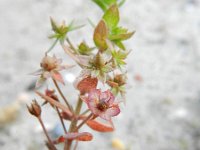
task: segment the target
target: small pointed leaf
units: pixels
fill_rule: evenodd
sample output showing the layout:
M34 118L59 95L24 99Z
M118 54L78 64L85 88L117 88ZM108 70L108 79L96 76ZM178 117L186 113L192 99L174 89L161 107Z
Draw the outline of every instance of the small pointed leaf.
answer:
M106 25L104 21L102 20L101 20L95 29L93 38L95 43L98 48L99 46L99 49L103 51L103 50L107 49L106 38L107 40L108 34L108 30Z
M132 35L136 32L130 32L128 33L120 34L114 35L110 35L109 38L111 40L121 40L119 41L123 40L126 40L132 37Z
M115 4L111 6L105 13L103 17L103 18L105 21L109 29L111 30L115 27L116 27L118 23L120 18L119 17L119 12L117 4Z
M114 128L107 125L101 123L94 120L90 120L85 123L92 129L96 131L103 132L110 132L114 131Z

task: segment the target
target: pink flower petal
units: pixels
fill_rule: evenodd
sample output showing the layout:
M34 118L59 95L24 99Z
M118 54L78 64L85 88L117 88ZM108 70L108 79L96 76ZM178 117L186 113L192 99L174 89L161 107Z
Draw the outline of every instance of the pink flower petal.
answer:
M120 110L118 106L113 106L115 107L112 107L106 110L106 114L107 114L112 117L115 116L117 116L120 112Z
M110 105L113 103L115 98L113 94L108 90L106 91L105 91L101 94L101 98L104 98L105 99L105 103L106 102Z
M81 99L86 103L88 103L88 96L80 96Z
M64 83L64 81L61 74L59 72L54 70L55 71L51 71L51 75L53 79L58 81L62 83L63 85Z
M100 99L106 102L110 99L110 94L108 90L103 92L100 94Z
M111 119L111 118L110 114L109 114L105 112L101 112L99 115L99 117L105 120L110 121Z
M88 96L90 102L91 101L96 101L94 102L98 103L100 96L101 92L102 91L98 89L95 89L91 90Z
M92 112L93 114L98 115L101 113L102 113L97 107L97 103L94 101L88 101L88 104L87 102L88 107Z

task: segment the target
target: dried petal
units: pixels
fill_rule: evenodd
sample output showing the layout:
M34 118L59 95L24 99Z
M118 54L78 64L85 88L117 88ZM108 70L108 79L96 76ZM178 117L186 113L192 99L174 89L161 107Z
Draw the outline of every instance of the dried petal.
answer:
M93 78L90 76L88 76L84 78L78 83L77 88L80 92L80 93L85 94L83 93L87 93L94 89L96 89L98 81L97 78Z
M66 135L60 136L56 141L55 139L54 143L57 144L64 142L66 140L71 140L86 141L91 141L93 138L92 134L88 133L90 132L85 132L79 133L73 132L71 133L67 133Z
M35 116L35 117L39 117L41 114L41 108L39 104L38 104L36 100L33 100L31 106L28 106L27 104L27 108L30 113L31 114Z
M36 93L37 94L47 101L51 104L59 108L63 111L66 112L66 113L71 115L71 118L73 116L72 112L70 112L68 108L63 105L59 102L58 102L51 98L45 95L38 91L35 91Z
M92 129L96 131L103 132L110 132L114 131L114 128L107 125L101 123L94 120L90 120L85 123Z

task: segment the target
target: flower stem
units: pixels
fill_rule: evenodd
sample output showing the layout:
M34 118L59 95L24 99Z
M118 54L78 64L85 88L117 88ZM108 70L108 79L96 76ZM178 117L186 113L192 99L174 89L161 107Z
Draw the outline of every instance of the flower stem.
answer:
M63 127L63 129L66 135L67 131L66 128L64 124L63 118L62 118L59 110L57 106L56 109L56 110L58 114L60 120Z
M57 38L51 46L46 52L45 54L49 53L55 46L57 43L59 39Z
M68 102L68 101L62 92L57 83L56 80L52 79L59 93L65 102L71 112L73 112L72 108Z
M41 118L42 117L38 117L38 119L42 127L45 134L50 145L52 150L57 150L50 138L47 131Z
M69 38L66 38L66 40L72 50L75 50L73 51L77 54L78 53L76 49L71 42Z
M82 116L88 113L89 112L91 111L88 109L86 110L82 113L79 115Z
M77 127L76 130L78 130L90 119L93 115L91 112L89 116L88 114L88 117L83 120Z
M76 106L75 113L76 117L73 119L71 123L69 128L69 132L75 132L76 131L76 127L78 120L77 121L77 116L79 116L81 109L82 105L82 101L80 97L79 98ZM68 140L66 144L65 145L65 149L63 150L70 150L72 142L72 140Z

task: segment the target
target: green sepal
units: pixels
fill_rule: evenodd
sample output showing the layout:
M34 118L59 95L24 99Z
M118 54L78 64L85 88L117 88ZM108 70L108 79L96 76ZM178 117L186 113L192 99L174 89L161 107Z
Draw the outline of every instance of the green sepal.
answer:
M110 30L111 30L117 26L119 22L120 18L119 16L119 12L117 4L113 4L105 13L103 16L103 18L107 25Z
M78 47L78 50L81 55L90 55L91 53L94 49L95 48L90 48L85 42L81 42Z

